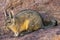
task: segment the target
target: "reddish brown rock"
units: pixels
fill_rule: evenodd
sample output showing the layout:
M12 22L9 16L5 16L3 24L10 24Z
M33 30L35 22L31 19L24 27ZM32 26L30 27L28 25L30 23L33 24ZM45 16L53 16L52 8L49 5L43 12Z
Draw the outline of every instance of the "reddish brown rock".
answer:
M10 32L3 34L4 33L3 29L1 30L0 31L0 40L60 40L60 34L58 35L57 36L57 31L59 34L60 27L60 23L59 25L60 21L60 0L0 0L0 30L4 24L4 17L3 10L8 8L11 7L9 8L13 7L13 11L15 14L24 9L31 9L36 10L41 13L41 14L44 19L47 18L45 19L54 18L58 21L59 26L56 26L55 28L55 26L52 28L45 29L41 29L32 33L26 35L22 37L14 37L10 35L14 35L12 34L14 33ZM2 34L4 35L1 35Z

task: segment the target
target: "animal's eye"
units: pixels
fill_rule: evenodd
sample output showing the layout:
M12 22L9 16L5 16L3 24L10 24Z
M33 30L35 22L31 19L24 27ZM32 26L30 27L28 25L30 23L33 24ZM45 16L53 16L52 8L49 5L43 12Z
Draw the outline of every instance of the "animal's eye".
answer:
M12 23L10 21L7 23Z
M11 21L7 21L7 23L11 23Z

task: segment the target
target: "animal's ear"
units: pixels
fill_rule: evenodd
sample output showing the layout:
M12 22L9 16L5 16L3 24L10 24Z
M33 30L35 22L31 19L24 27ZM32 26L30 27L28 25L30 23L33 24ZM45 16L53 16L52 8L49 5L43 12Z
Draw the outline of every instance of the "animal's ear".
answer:
M8 11L9 10L4 10L4 13L5 17L9 18L7 19L13 18L14 14L12 10Z
M5 9L4 11L4 16L7 17L10 15L8 13Z
M10 10L9 15L10 18L13 18L14 16L14 14L12 10Z

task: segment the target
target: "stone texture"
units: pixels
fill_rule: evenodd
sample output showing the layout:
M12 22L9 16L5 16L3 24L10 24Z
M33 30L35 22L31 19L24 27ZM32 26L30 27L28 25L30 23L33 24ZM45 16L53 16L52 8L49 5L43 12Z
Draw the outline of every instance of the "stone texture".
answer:
M10 7L10 8L13 7L13 11L15 14L24 9L33 9L33 10L36 10L41 13L42 16L44 19L55 18L57 20L59 25L55 27L55 26L53 28L48 28L48 29L41 29L32 33L28 34L22 37L13 37L11 36L12 35L12 33L6 33L7 35L0 35L0 40L60 40L60 33L59 33L60 32L60 0L0 0L0 29L5 26L3 26L4 25L4 14L3 11L4 11L4 9L6 9ZM4 31L2 31L0 30L0 33L3 33ZM11 37L10 36L11 36Z

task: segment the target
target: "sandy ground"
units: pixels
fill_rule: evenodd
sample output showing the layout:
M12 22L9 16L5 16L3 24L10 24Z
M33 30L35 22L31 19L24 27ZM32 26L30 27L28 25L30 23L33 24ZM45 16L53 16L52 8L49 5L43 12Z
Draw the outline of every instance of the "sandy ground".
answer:
M0 33L1 34L2 34L1 36L0 34L0 36L0 40L60 40L60 0L0 0L0 29L1 29L1 27L2 29L3 30L0 30ZM9 8L10 7L14 7L13 10L15 14L21 10L25 9L29 9L36 10L41 13L41 14L44 19L55 18L58 22L58 26L55 26L51 28L44 29L40 29L36 31L25 35L21 37L20 36L18 37L13 37L12 34L13 36L12 32L9 32L4 34L2 33L4 33L3 26L4 28L4 17L5 19L4 15L3 10Z

